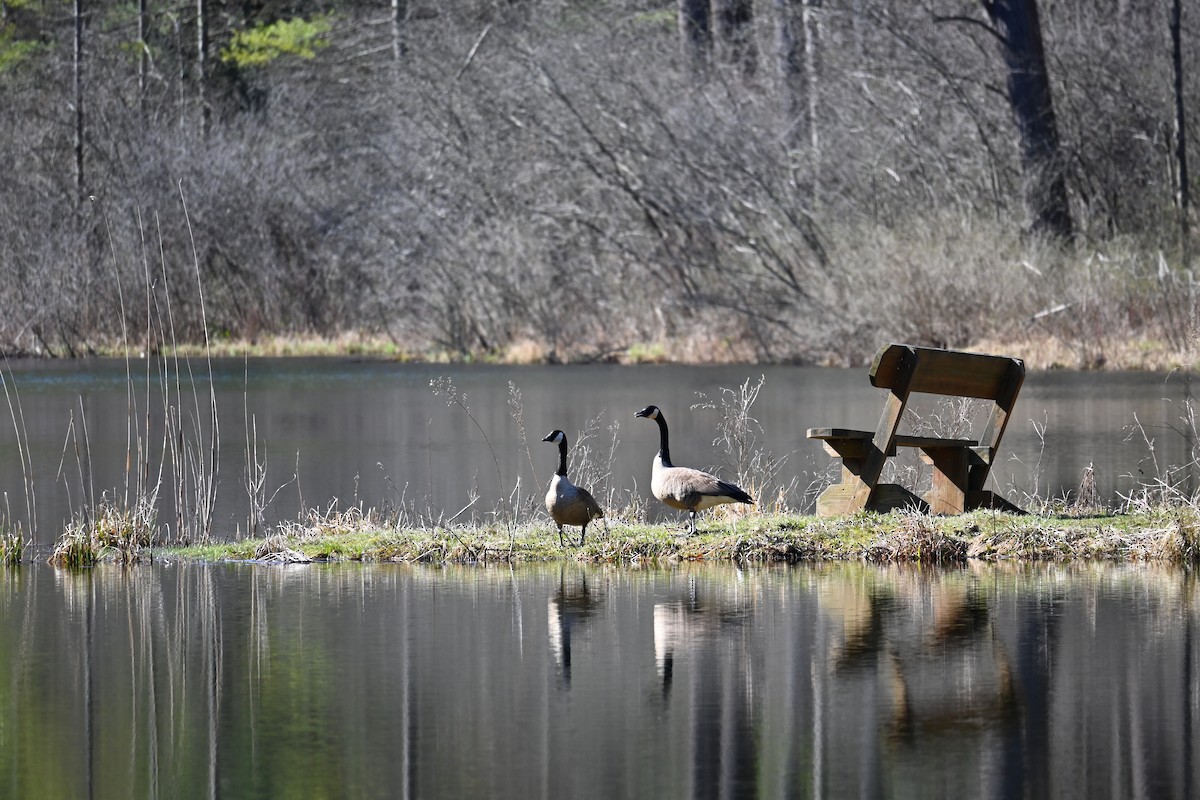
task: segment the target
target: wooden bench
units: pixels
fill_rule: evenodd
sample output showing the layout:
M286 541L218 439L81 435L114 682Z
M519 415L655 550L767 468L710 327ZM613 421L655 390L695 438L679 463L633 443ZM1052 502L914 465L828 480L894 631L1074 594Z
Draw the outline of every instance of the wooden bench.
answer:
M842 462L841 482L828 487L817 499L817 513L822 516L841 515L860 510L885 511L912 506L931 514L956 514L979 508L990 508L1023 514L1022 510L984 487L1024 378L1024 363L1019 359L890 343L877 353L868 374L872 385L889 391L875 432L834 428L809 428L807 438L822 440L825 451ZM910 396L919 393L990 400L994 404L978 439L957 439L897 434ZM922 499L900 485L878 483L887 458L895 456L899 447L919 448L923 462L933 465L932 488Z

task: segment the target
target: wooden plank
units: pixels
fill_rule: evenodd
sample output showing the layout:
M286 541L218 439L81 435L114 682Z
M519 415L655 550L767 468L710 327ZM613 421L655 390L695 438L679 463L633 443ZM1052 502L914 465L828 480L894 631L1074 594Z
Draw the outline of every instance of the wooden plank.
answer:
M909 350L901 354L894 368L898 375L886 398L883 410L869 449L864 459L861 477L862 482L855 494L855 502L859 508L867 508L873 489L878 480L889 452L893 450L899 422L907 405L909 394L908 382L915 367L914 357Z
M923 449L922 460L933 466L932 485L930 490L925 496L931 514L944 515L962 514L966 508L968 483L969 451L961 447L931 447Z
M1004 391L997 396L992 410L981 434L980 445L989 449L985 464L973 466L971 472L970 489L982 490L995 460L995 456L1004 434L1018 395L1023 383L1025 372L1023 363L1014 359L1012 364Z
M879 513L895 510L912 508L924 513L929 513L928 504L921 498L906 488L897 484L880 484L875 487L876 491L868 510ZM825 489L815 502L817 516L842 516L854 513L863 509L854 502L854 485L834 484Z
M830 428L808 429L807 438L826 440L826 448L832 448L838 455L845 449L853 449L857 443L865 443L875 436L872 432L856 430ZM980 447L979 442L974 439L952 439L948 438L897 434L894 439L894 446L888 455L895 455L895 447L910 447L919 448L940 446L955 447Z
M818 497L816 503L816 512L818 516L841 516L849 514L859 509L850 507L854 499L855 485L839 484L833 484L826 488Z
M806 434L807 438L818 439L859 439L868 440L873 437L874 432L870 431L838 428L808 428Z
M1018 365L1022 376L1024 372L1023 364L1017 359L1001 356L932 349L894 343L882 349L875 357L870 372L871 383L878 388L892 389L903 377L901 366L906 356L916 359L916 367L907 388L911 392L937 394L985 399L994 399L1004 394L1009 385L1014 364Z
M960 448L972 448L979 445L976 439L954 439L935 437L904 435L896 435L895 440L895 446L919 448L941 447Z

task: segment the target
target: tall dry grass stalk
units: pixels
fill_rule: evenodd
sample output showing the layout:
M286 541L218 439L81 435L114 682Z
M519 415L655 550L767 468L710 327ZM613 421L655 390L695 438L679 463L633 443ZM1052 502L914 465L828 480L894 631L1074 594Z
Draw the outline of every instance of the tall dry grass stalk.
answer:
M219 417L214 384L210 341L199 257L185 195L180 184L179 193L192 250L192 263L205 343L206 391L203 404L190 359L184 360L188 381L189 402L184 399L183 373L177 356L174 360L174 405L170 399L171 380L164 381L169 429L169 447L173 471L177 521L176 535L181 541L194 542L208 541L211 531L216 502L220 460ZM169 290L164 292L167 302L168 319L172 321ZM163 270L164 290L168 289L165 261ZM172 343L175 338L173 320L170 331ZM185 403L190 416L184 417Z
M67 566L88 566L100 558L111 556L125 564L144 558L157 540L158 508L165 475L170 471L170 492L175 505L174 541L181 543L205 542L211 534L219 468L219 426L211 357L206 354L206 373L198 377L189 359L176 356L153 357L152 341L169 342L173 351L177 340L168 263L159 227L158 275L153 275L143 219L138 213L138 223L141 236L141 265L145 288L145 394L137 394L133 368L133 351L127 325L130 313L117 264L119 258L110 236L110 250L122 329L126 384L126 443L122 486L97 494L92 478L93 466L87 416L81 400L78 420L72 411L59 464L58 479L63 481L73 514L49 559L51 563ZM199 259L192 239L192 265L206 336L207 326ZM162 423L163 435L156 447L150 435L156 421ZM10 412L16 426L20 404L13 401L15 391L9 395ZM74 453L73 480L65 479L68 452ZM191 233L186 201L180 188L180 202ZM27 483L28 502L33 508L31 481ZM72 499L72 483L76 483L77 498ZM156 383L160 387L157 399L152 392Z
M0 372L0 383L3 387L15 436L22 474L23 492L29 536L36 537L37 532L36 499L36 487L34 481L27 429L19 392L7 356L5 356L5 370ZM5 492L5 506L8 507L8 496Z
M243 415L245 435L243 484L248 500L248 507L245 536L255 539L266 527L266 511L281 491L291 484L299 485L299 452L295 471L291 478L268 493L267 477L268 473L265 446L260 457L261 442L257 432L257 418L249 412L248 397L249 376L248 371L248 359L243 361ZM303 512L303 502L301 498L301 508Z
M629 504L613 484L613 467L619 442L620 422L615 420L611 422L602 438L601 421L602 413L586 421L583 427L576 432L569 458L569 471L577 484L586 488L595 497L607 514L617 513Z
M766 447L766 435L758 419L753 416L753 407L760 397L765 383L765 374L756 379L748 378L737 388L721 387L715 399L698 392L701 401L691 406L692 410L703 409L716 411L719 415L717 426L718 434L712 444L723 452L726 464L735 474L734 482L749 492L756 500L760 510L786 511L791 507L793 494L797 485L796 477L780 484L781 473L789 455L777 456Z
M503 486L504 482L497 454L493 445L485 430L471 411L467 401L466 393L460 392L449 376L440 376L429 382L433 393L444 400L447 406L460 408L482 436L491 456L494 465L498 486ZM516 521L513 509L514 498L519 496L520 485L519 478L509 498L498 498L495 514L509 529L514 536ZM451 521L474 506L479 498L476 493L469 504L452 517Z
M1177 508L1187 507L1200 512L1200 411L1197 407L1197 401L1188 395L1183 401L1176 422L1165 426L1165 431L1183 438L1185 446L1185 461L1181 464L1171 464L1160 461L1157 439L1135 413L1126 441L1141 440L1147 450L1138 472L1149 477L1139 479L1134 490L1120 496L1125 510L1142 511L1157 507Z
M529 445L529 439L524 417L524 409L521 391L511 379L508 383L508 402L509 414L516 424L522 448L531 472L533 491L527 493L527 499L525 503L521 503L520 494L521 478L518 473L514 494L516 501L512 508L525 511L530 514L535 510L539 499L537 489L539 485L538 475L533 463L532 451Z

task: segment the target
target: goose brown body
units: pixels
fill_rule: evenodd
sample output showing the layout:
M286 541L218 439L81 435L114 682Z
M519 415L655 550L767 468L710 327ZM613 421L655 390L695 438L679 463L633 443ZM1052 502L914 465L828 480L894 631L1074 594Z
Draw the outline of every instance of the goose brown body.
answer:
M753 504L753 498L738 486L701 470L673 465L670 460L668 427L661 410L654 406L649 406L636 413L637 417L652 419L658 423L660 431L660 449L653 462L651 485L651 491L656 498L670 507L690 512L690 533L696 533L696 512L722 504L735 502Z
M557 525L560 538L560 545L563 545L563 525L581 526L580 547L584 544L587 525L594 519L604 517L604 512L594 498L587 490L572 483L566 475L566 466L567 442L565 434L559 429L544 437L543 441L557 443L560 451L560 464L558 470L551 480L545 499L545 504L548 512Z

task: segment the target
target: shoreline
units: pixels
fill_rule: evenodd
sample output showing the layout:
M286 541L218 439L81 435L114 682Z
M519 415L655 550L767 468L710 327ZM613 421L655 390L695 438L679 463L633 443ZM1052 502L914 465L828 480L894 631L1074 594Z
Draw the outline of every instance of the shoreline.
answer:
M153 356L161 358L347 358L376 359L415 364L472 364L505 365L608 364L631 365L660 364L687 365L782 365L866 368L873 354L827 353L798 354L773 360L747 359L733 347L706 347L691 339L632 344L619 348L574 348L564 352L548 351L543 344L523 339L501 350L454 354L434 350L404 349L389 337L350 333L332 336L269 336L252 339L218 339L209 343L187 343L150 349ZM1006 339L987 338L955 349L1012 356L1023 359L1028 370L1135 371L1161 372L1196 369L1200 352L1173 347L1161 340L1132 338L1098 349L1094 343L1074 343L1047 335ZM136 343L128 346L119 343L94 343L83 353L12 352L7 357L51 360L79 358L145 358L146 348Z
M612 523L606 532L602 526L579 548L569 530L567 544L560 548L556 529L542 522L507 528L500 525L452 528L388 528L366 518L322 522L307 528L297 527L262 538L200 545L155 547L151 557L215 563L231 561L266 563L337 562L345 561L450 564L478 564L564 561L632 565L647 563L666 565L687 561L722 562L750 565L844 561L960 566L972 561L1025 563L1103 561L1118 563L1151 562L1184 565L1200 561L1200 510L1181 506L1127 514L1100 513L1063 516L1015 515L983 511L952 517L932 517L906 512L827 518L792 514L748 515L729 521L708 520L696 536L685 536L677 526Z

